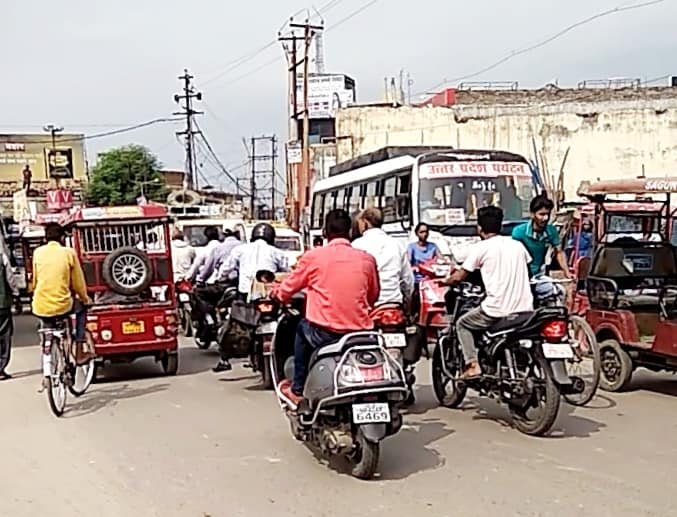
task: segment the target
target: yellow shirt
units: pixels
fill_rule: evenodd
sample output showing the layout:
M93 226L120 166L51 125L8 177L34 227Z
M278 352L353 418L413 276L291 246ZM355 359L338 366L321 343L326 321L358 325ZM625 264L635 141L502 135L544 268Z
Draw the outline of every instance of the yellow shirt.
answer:
M33 277L32 281L33 293L32 310L35 315L41 317L54 317L66 314L71 311L73 302L72 293L76 294L84 304L89 303L84 275L78 259L73 249L65 247L54 241L39 247L33 253Z

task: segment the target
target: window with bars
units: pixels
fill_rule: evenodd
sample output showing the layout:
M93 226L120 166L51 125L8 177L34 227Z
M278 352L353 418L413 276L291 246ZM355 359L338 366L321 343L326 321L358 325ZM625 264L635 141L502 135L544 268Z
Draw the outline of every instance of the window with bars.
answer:
M109 253L123 247L133 247L151 253L162 253L167 251L167 246L165 239L164 224L129 224L114 226L95 226L78 228L77 231L81 249L84 254Z

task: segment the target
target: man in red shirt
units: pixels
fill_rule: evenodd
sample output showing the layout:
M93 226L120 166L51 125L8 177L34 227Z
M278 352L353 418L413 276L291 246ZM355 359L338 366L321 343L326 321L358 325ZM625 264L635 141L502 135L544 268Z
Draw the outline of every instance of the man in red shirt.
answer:
M328 245L306 252L298 262L295 270L273 291L272 296L283 303L288 303L296 292L306 289L306 315L298 326L295 343L295 369L292 393L302 399L310 354L313 349L337 342L345 334L356 331L373 329L370 312L380 293L378 271L375 259L366 252L353 248L350 243L351 218L345 210L336 209L326 215L324 232Z

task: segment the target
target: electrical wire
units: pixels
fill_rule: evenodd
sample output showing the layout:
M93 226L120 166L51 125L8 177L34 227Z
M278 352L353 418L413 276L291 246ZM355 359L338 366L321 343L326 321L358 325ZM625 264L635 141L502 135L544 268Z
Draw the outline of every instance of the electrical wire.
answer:
M260 54L278 44L278 40L274 39L266 44L247 53L218 67L220 71L205 81L201 83L202 87L217 81L233 70L257 57ZM318 9L318 14L325 14L343 2L345 0L332 0ZM292 18L303 12L303 8L294 14Z
M248 77L282 60L282 56L276 56L276 57L249 71L222 84L222 86L230 85ZM345 17L329 27L325 32L332 30L342 25L358 15L379 1L380 0L371 0ZM257 53L250 58L237 64L237 66L243 65L256 57L259 54ZM206 85L217 80L217 78L213 78L204 83L203 81L202 85ZM277 43L277 40L266 45L266 48ZM225 75L225 71L223 74L220 74L219 79ZM237 67L234 67L227 70L230 71ZM660 2L664 0L656 0Z
M208 150L211 156L218 165L219 168L227 178L229 178L234 185L237 185L237 181L235 178L222 163L213 149L211 145L207 139L204 133L196 122L195 125L199 132L198 134L202 139Z
M158 124L182 121L184 119L172 117L173 118L159 118L118 129L105 132L86 135L70 138L63 138L57 137L55 141L59 144L79 142L122 134ZM52 139L42 141L37 141L32 143L45 145L53 143Z
M598 19L623 12L642 8L658 4L666 0L651 0L645 2L628 5L627 2L614 8L603 11L571 24L549 37L537 43L512 52L493 63L475 72L450 79L445 79L434 86L422 92L415 94L415 96L425 95L430 92L433 92L449 83L455 83L476 77L494 69L514 58L545 46L571 31Z

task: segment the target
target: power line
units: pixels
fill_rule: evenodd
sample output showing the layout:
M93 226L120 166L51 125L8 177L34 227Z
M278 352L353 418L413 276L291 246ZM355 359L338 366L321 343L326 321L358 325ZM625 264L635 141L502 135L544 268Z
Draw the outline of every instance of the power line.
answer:
M230 173L222 163L213 149L211 145L207 139L204 133L196 122L195 125L199 131L199 135L202 139L214 161L218 164L219 168L224 174L228 178L232 181L234 185L237 185L237 181L234 176Z
M651 0L649 1L632 5L622 4L614 8L603 11L574 23L569 25L551 36L537 43L512 52L495 62L473 73L450 79L445 79L439 83L423 92L417 93L416 96L432 92L445 85L450 83L454 83L476 77L494 69L517 56L522 55L542 47L548 44L575 29L598 19L623 12L642 8L658 4L664 2L664 0Z
M58 144L68 143L72 143L118 135L124 133L137 130L157 124L181 121L183 119L177 118L159 118L115 130L105 132L86 135L70 138L58 138ZM45 141L37 141L32 143L47 145L52 143L51 139Z
M222 84L222 86L226 86L232 84L248 77L282 60L282 56L276 56L276 57L249 71ZM350 14L331 26L328 30L334 29L347 22L367 9L380 0L370 0L369 2L357 9ZM255 54L249 59L243 61L237 65L238 67L254 59L259 53ZM216 81L216 77L209 81L210 83ZM266 44L266 50L270 45L271 44ZM228 70L230 71L237 67L234 67ZM321 13L323 8L319 10ZM205 86L207 83L203 83Z
M202 83L202 87L217 81L226 75L227 73L252 60L260 54L273 47L277 44L277 39L274 39L266 44L242 55L240 57L225 63L217 68L221 69L217 74ZM325 14L343 2L345 0L330 0L329 2L321 7L317 11L318 14L322 13ZM292 17L296 16L304 11L304 8L295 13Z

